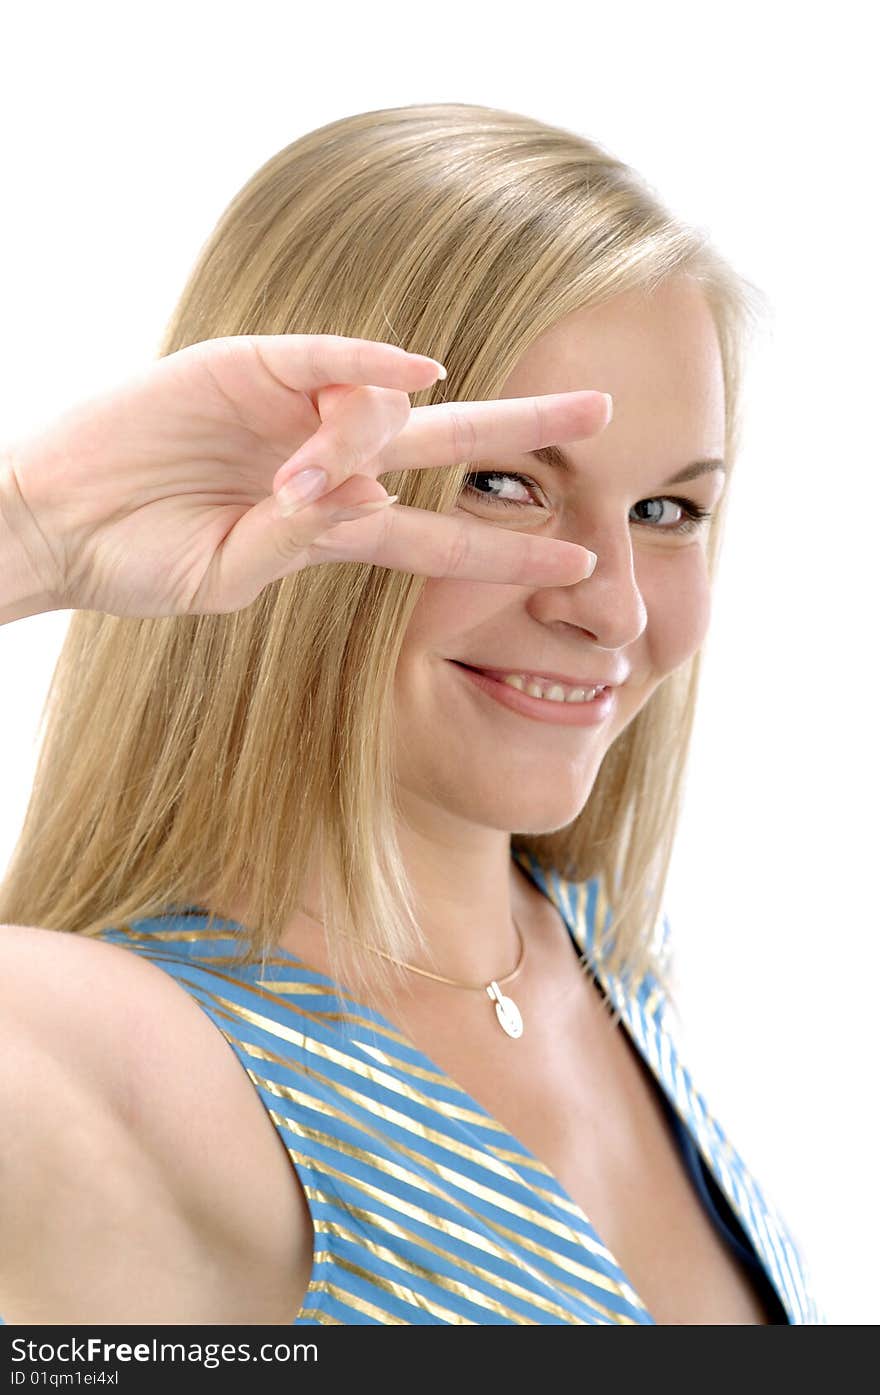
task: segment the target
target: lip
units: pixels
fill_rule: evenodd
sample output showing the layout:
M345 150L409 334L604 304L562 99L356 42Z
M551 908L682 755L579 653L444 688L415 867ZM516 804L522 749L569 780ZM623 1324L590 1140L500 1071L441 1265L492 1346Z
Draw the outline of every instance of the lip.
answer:
M506 675L513 673L520 673L524 676L533 677L549 682L556 682L571 688L607 687L612 688L620 685L625 680L610 678L586 679L580 676L564 675L556 672L546 671L516 670L510 667L501 669L483 665L467 665L460 661L452 661L501 680Z
M615 687L610 687L589 702L573 703L535 698L491 676L489 671L478 671L454 660L448 660L475 687L488 697L518 714L536 721L561 726L587 727L599 725L608 719L616 703Z

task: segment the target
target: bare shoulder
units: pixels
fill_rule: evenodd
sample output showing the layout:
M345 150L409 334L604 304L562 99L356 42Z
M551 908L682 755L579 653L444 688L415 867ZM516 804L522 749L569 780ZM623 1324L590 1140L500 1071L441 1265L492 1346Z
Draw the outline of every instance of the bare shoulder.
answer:
M147 1147L161 1144L162 1134L154 1128L169 1107L179 1104L183 1077L194 1074L201 1080L210 1068L240 1084L218 1034L186 992L166 973L135 952L100 939L29 926L5 925L0 926L0 1013L10 1029L40 1049L42 1057L55 1060Z
M53 1235L52 1260L24 1254L35 1226L11 1232L24 1272L33 1269L31 1290L45 1293L64 1278L66 1254L74 1279L67 1296L85 1293L85 1320L152 1321L292 1321L300 1279L309 1267L312 1239L307 1207L287 1152L232 1049L187 992L157 966L128 949L98 939L34 927L3 925L0 929L0 1047L6 1064L0 1086L0 1130L16 1140L1 1162L0 1226L14 1227L13 1216L42 1214L44 1234ZM0 1292L0 1310L8 1321L78 1321L61 1299L30 1319L4 1309L5 1295ZM134 1306L118 1313L113 1277L130 1296ZM114 1249L112 1259L99 1241L103 1232ZM192 1316L170 1316L168 1304ZM155 1255L155 1289L149 1275ZM148 1288L138 1301L138 1282ZM126 1269L137 1265L141 1279Z
M152 1016L152 997L163 995L165 976L130 953L99 939L35 927L5 924L0 927L0 1009L3 1019L43 1046L47 1053L56 1052L70 1065L90 1069L92 1088L109 1096L129 1082L129 1049L137 1050L139 1026ZM133 1009L138 1015L133 1022L129 1015ZM106 1050L112 1041L115 1051Z

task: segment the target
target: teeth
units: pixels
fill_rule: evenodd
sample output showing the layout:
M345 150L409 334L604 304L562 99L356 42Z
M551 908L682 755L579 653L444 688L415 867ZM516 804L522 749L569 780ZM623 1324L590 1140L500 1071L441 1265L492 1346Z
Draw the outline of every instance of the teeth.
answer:
M568 691L563 685L550 681L544 682L518 674L508 674L501 680L506 684L537 698L557 702L587 702L593 700L600 688L574 688Z

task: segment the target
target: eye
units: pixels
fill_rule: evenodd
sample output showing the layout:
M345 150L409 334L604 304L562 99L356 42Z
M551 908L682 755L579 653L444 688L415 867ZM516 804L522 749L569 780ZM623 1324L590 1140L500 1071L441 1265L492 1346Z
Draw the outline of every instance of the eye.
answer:
M462 488L462 493L494 506L506 508L518 508L527 507L531 501L527 498L513 498L481 488L483 482L493 488L500 485L502 490L522 493L529 490L540 495L538 485L527 476L514 472L485 471L473 472L466 476ZM655 527L652 520L636 520L642 526L647 526L656 532L677 534L693 532L703 526L713 517L712 510L705 509L688 499L675 496L653 496L639 502L634 508L641 508L645 505L662 503L674 505L684 513L684 518L671 525ZM543 508L547 507L539 502L534 507Z
M633 507L637 509L647 504L669 503L674 505L684 512L684 518L675 525L657 528L653 531L676 533L675 534L692 532L700 528L712 518L712 511L705 509L688 499L674 496L656 496L641 501Z
M494 486L500 484L503 488L513 484L521 489L530 489L537 491L537 485L526 476L512 472L494 472L475 472L466 476L462 489L462 493L478 497L491 503L511 507L516 507L530 502L526 499L513 499L492 493L484 493L482 489L471 483L472 481L487 482Z

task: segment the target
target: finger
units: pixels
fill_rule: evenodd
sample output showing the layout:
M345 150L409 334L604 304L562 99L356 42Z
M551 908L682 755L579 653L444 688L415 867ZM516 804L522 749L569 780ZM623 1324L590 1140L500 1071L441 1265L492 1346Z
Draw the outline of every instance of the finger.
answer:
M291 389L310 391L331 383L373 384L411 392L427 387L440 376L446 377L445 367L427 356L411 353L387 342L330 334L290 334L286 335L244 335L271 373Z
M251 604L266 586L309 565L332 561L361 561L429 577L445 577L532 587L571 585L592 574L597 556L576 544L559 539L527 535L471 519L394 505L349 521L342 516L364 494L363 483L352 479L339 488L337 508L328 510L321 501L288 519L279 516L273 498L264 499L242 517L218 548L190 605L194 613L222 613Z
M337 407L340 402L351 393L358 390L358 386L351 384L327 384L315 390L311 395L318 414L318 419L315 430L319 428L322 421L326 420Z
M326 418L308 440L278 470L273 480L273 491L281 488L294 476L317 464L327 473L327 490L331 490L350 475L363 472L366 465L373 462L382 449L404 426L412 408L407 393L369 385L361 387L330 388L325 395L319 394L322 414Z
M380 474L399 469L420 469L478 461L485 455L527 452L549 444L600 434L610 420L612 411L610 395L592 389L569 392L474 402L455 401L410 408L407 424L381 449L378 460L371 462L371 473Z
M611 421L611 395L591 390L474 402L458 401L413 408L404 397L376 389L370 413L361 420L340 416L346 408L353 413L358 409L349 396L336 410L333 420L346 421L343 429L325 423L278 471L272 485L277 490L302 470L319 466L327 472L329 489L353 468L376 475L399 469L420 469L478 461L483 455L519 454L549 444L598 434ZM405 424L391 429L395 401L406 414Z
M561 539L533 536L467 518L406 507L400 504L333 527L333 513L322 509L320 503L311 511L319 518L329 513L329 534L319 542L323 560L358 560L429 577L450 578L535 587L570 585L592 574L597 555L578 545ZM308 522L305 511L298 516L300 536L318 535L318 528Z
M352 476L316 505L304 507L291 518L280 517L274 496L268 496L245 512L218 545L190 603L192 613L225 613L252 603L267 585L283 576L292 574L316 561L331 561L331 554L323 549L319 557L311 552L315 540L328 532L336 519L365 501L373 509L380 503L390 504L389 496L380 483L364 476ZM353 554L345 552L346 561Z

